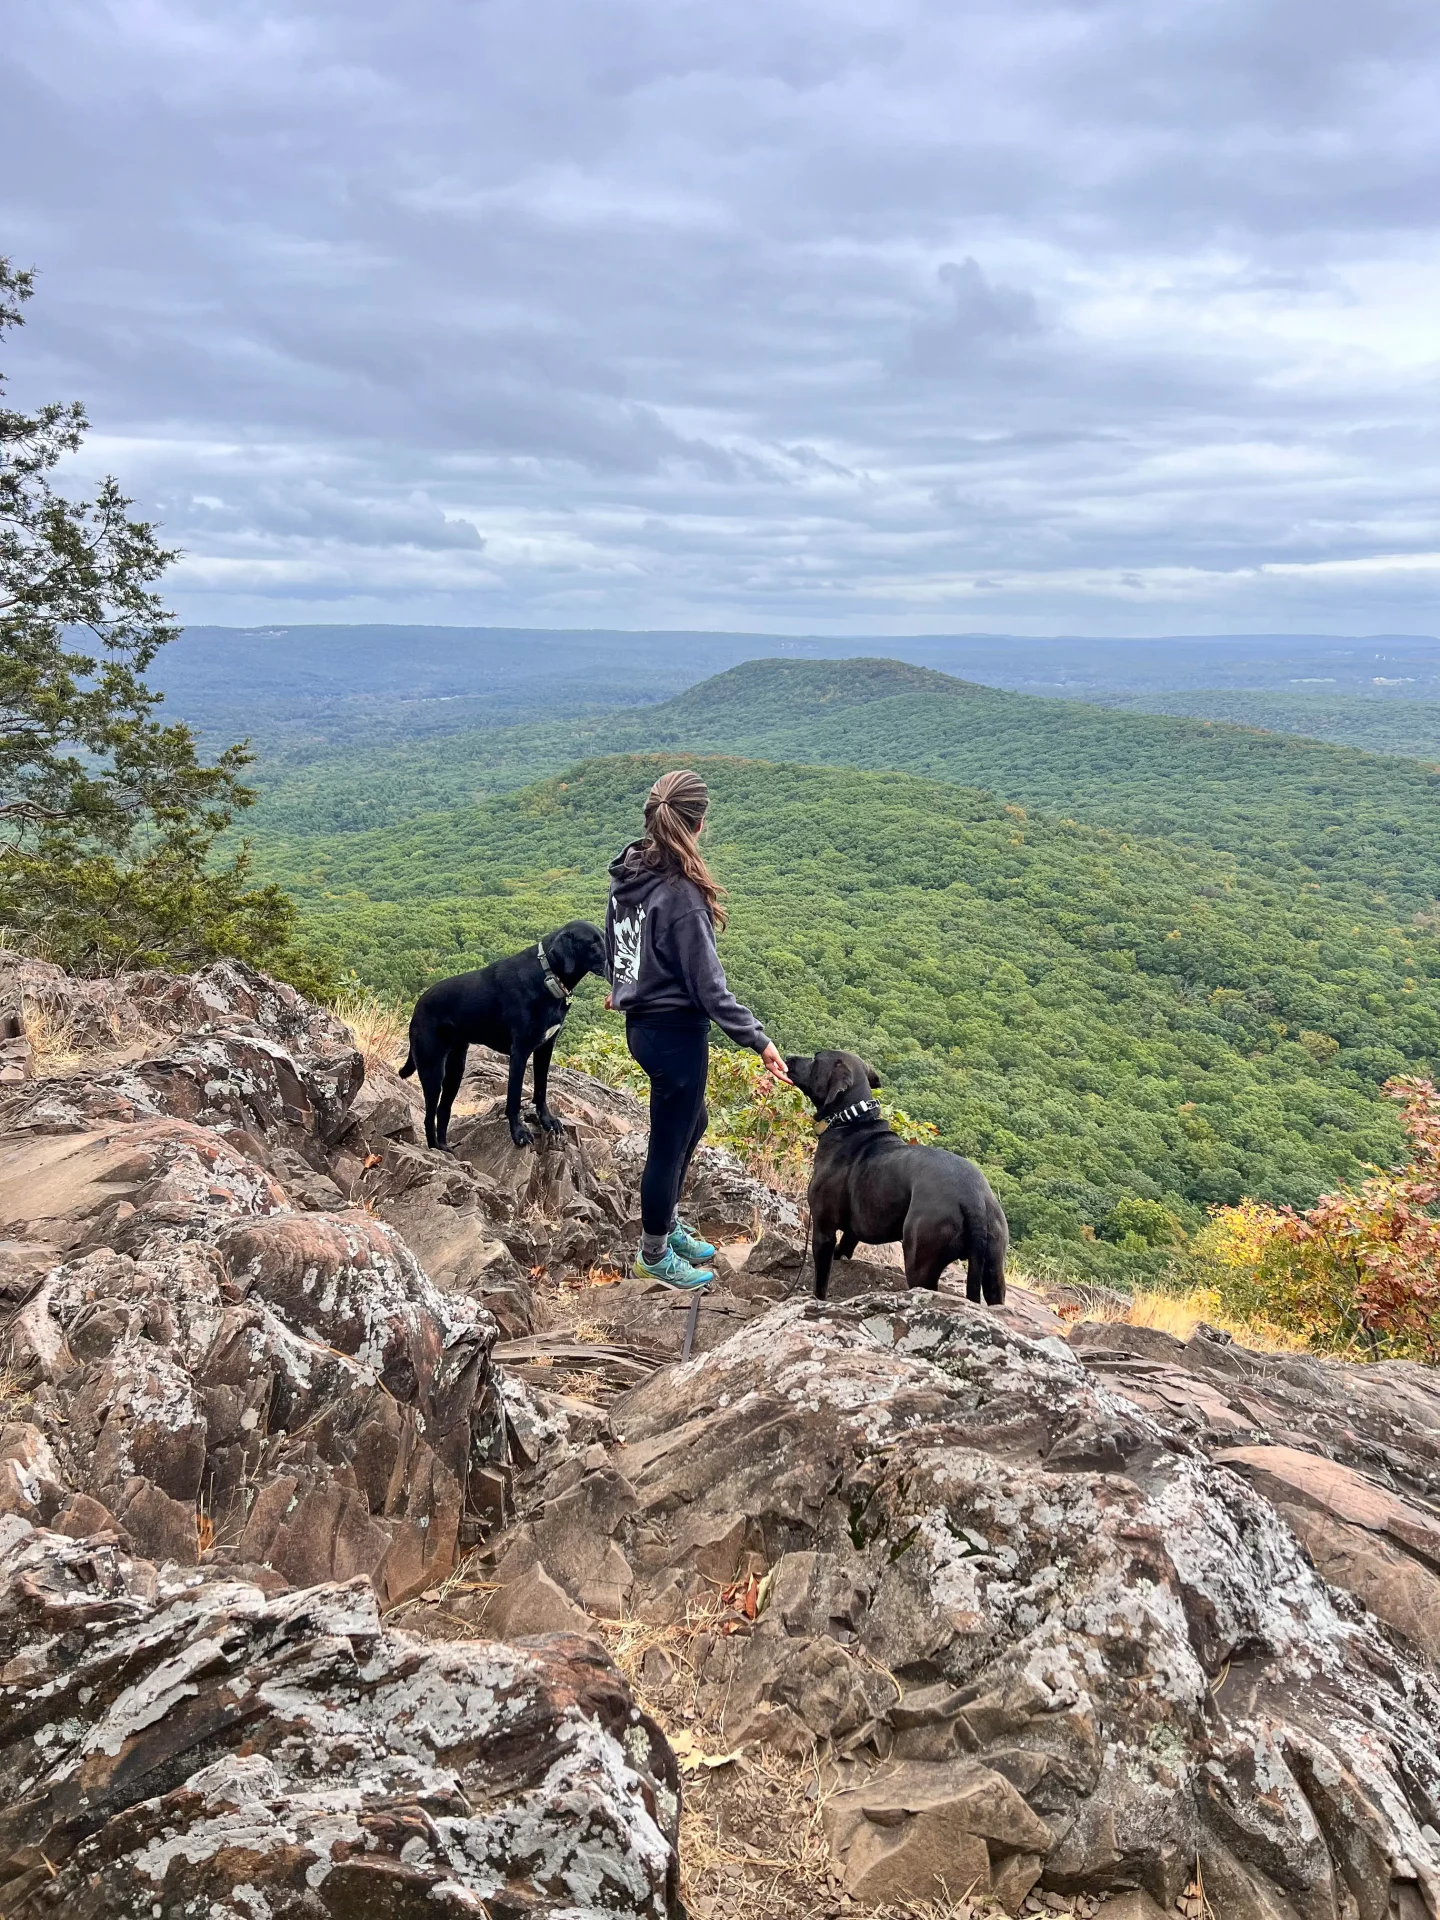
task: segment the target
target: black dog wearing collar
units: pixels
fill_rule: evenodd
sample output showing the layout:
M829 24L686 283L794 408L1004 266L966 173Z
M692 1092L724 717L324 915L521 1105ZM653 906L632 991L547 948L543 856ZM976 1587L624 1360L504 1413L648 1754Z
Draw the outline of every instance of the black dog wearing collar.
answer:
M603 935L597 926L578 919L543 937L520 953L434 984L419 997L410 1024L410 1051L400 1071L403 1077L417 1071L425 1094L427 1145L446 1152L450 1114L461 1083L469 1045L481 1045L509 1056L506 1116L516 1146L533 1146L534 1136L519 1116L525 1066L533 1055L535 1108L541 1128L557 1134L562 1127L547 1107L548 1076L554 1044L576 986L587 973L604 976L605 954Z
M808 1193L811 1217L815 1297L826 1298L833 1257L851 1258L857 1245L902 1242L908 1286L936 1289L944 1269L954 1261L967 1260L967 1298L995 1305L1004 1304L1008 1227L1002 1208L978 1166L943 1149L907 1144L894 1134L871 1093L881 1084L875 1072L853 1053L828 1051L785 1061L791 1079L815 1104L820 1135Z

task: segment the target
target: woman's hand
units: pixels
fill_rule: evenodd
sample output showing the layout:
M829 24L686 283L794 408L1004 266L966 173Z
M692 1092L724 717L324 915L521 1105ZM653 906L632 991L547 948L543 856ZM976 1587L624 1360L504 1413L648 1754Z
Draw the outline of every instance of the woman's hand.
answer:
M768 1043L761 1055L762 1063L769 1074L775 1079L785 1084L792 1084L783 1058L773 1043Z

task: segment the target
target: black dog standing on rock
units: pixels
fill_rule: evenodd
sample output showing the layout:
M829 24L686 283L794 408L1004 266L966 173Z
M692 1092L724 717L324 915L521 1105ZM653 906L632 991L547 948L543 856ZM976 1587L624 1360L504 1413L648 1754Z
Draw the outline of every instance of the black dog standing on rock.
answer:
M903 1243L907 1286L936 1289L945 1266L961 1258L968 1260L966 1297L994 1305L1004 1304L1008 1226L1002 1208L980 1169L972 1162L942 1149L905 1143L894 1134L871 1093L881 1085L876 1074L854 1053L828 1051L785 1061L791 1081L813 1101L822 1130L807 1193L811 1216L815 1298L825 1299L834 1256L849 1260L858 1244Z
M447 1134L451 1111L461 1084L469 1045L482 1045L509 1057L506 1115L513 1141L522 1148L534 1145L534 1136L519 1116L525 1066L533 1054L535 1107L540 1126L549 1133L563 1130L545 1103L554 1042L564 1022L573 990L587 973L605 976L605 943L599 927L576 919L519 953L434 984L419 997L410 1022L410 1050L401 1077L417 1072L425 1095L427 1145L448 1153Z

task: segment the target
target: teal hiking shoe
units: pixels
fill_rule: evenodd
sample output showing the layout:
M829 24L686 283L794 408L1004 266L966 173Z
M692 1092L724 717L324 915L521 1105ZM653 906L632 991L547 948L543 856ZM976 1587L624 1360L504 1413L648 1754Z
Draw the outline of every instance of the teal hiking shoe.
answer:
M632 1269L636 1276L655 1281L678 1290L695 1290L707 1286L714 1278L712 1271L692 1265L678 1254L673 1247L667 1246L664 1256L654 1264L647 1263L638 1252Z
M668 1237L668 1246L684 1260L693 1264L713 1260L716 1253L716 1248L689 1229L683 1221L677 1220Z

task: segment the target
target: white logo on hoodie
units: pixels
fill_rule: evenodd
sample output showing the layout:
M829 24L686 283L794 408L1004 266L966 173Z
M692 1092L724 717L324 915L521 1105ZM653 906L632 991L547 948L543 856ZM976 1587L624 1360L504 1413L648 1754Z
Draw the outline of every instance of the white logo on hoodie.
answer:
M637 982L640 966L643 928L647 912L646 906L640 904L627 917L616 916L613 922L614 954L614 976L616 981Z

